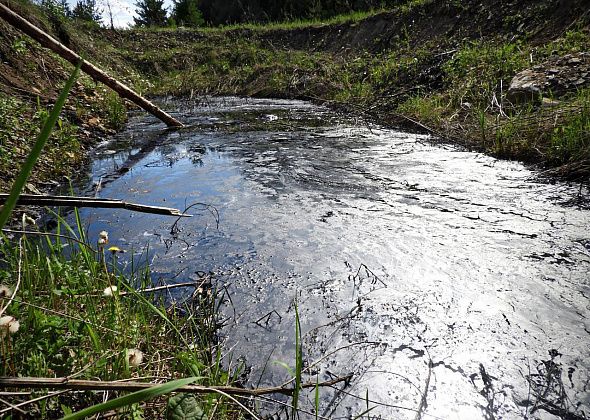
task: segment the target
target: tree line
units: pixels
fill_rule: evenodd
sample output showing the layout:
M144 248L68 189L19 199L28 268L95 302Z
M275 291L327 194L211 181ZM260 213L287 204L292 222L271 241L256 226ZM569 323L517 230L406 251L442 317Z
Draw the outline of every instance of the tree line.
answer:
M197 27L206 25L213 26L244 22L262 23L306 19L323 19L356 11L365 11L377 8L393 6L405 2L401 0L174 0L170 10L164 7L164 0L136 0L134 22L136 27L159 27L174 26ZM97 0L78 0L72 9L66 0L40 0L43 7L49 9L52 13L75 19L102 24L104 10L97 4ZM112 14L110 14L110 2L106 0L107 20L110 16L110 22L105 23L112 25Z

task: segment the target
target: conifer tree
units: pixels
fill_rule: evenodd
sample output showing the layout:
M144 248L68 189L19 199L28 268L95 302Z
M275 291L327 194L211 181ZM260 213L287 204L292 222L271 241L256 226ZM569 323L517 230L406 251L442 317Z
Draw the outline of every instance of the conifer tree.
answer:
M166 26L167 22L167 14L166 10L163 6L165 0L139 0L136 4L137 9L136 10L137 17L134 17L135 25L147 27L154 26Z
M197 0L174 0L174 4L173 8L172 17L177 25L180 26L195 27L202 26L204 23L203 17L198 7Z
M78 19L91 22L100 23L102 16L102 11L96 3L96 0L78 0L76 4L71 13L72 17Z

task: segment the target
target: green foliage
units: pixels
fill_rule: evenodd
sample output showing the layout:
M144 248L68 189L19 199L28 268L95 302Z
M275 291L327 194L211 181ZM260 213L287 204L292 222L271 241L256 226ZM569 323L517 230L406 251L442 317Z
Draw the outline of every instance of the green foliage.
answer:
M560 163L567 163L575 161L583 161L590 162L590 90L583 90L578 93L577 101L579 108L573 112L569 113L561 123L552 130L551 137L550 158Z
M529 56L527 47L518 42L512 43L497 43L486 41L488 42L470 42L457 51L451 60L446 63L443 68L449 90L452 94L455 105L459 106L464 102L468 102L473 105L480 106L491 102L494 95L500 98L501 93L507 89L512 78L516 73L529 65L528 60Z
M71 89L78 75L81 64L80 62L73 72L59 96L53 109L44 123L43 127L25 162L21 168L20 172L11 189L9 196L4 204L0 213L0 228L3 228L9 218L11 213L15 206L19 196L25 185L37 160L41 154L42 150L50 135L68 96Z
M123 127L127 120L127 109L122 99L116 93L112 91L108 91L105 96L103 100L103 107L105 111L107 119L107 127L117 130L123 128Z
M563 55L571 53L581 52L590 50L590 33L588 29L584 30L576 30L572 29L567 31L564 36L557 39L540 48L540 51L543 57L554 54L555 55Z
M208 418L200 406L196 397L190 394L180 393L168 399L167 412L167 420L204 420Z
M93 23L98 24L102 21L102 9L100 9L95 0L78 0L71 13L72 17L79 20Z
M424 96L420 94L410 97L398 106L398 112L418 119L426 124L438 125L442 122L446 109L443 105L443 100L441 96L436 94L428 96Z
M40 6L52 17L56 17L61 18L71 17L72 13L69 4L66 0L41 0Z
M167 13L164 7L164 0L138 0L136 4L136 12L137 16L133 19L137 27L161 27L167 25Z
M15 166L24 160L26 156L30 151L35 140L39 135L41 126L45 123L49 114L45 107L39 104L34 108L29 104L0 93L0 189L5 192L9 189L9 184L15 177L17 173ZM37 179L44 180L53 178L64 171L67 165L78 163L83 157L80 153L80 144L77 135L79 129L62 117L59 117L51 135L51 141L52 147L45 149L36 165L33 176Z
M17 38L12 44L12 49L16 54L20 55L24 54L27 50L27 42L26 38Z
M196 381L198 379L193 377L171 381L160 385L154 386L148 389L139 391L99 404L92 406L78 412L65 416L63 420L77 420L85 418L104 411L112 410L127 406L131 406L136 403L152 399L156 397L170 393L183 386L188 385Z
M198 27L203 26L204 20L200 11L198 8L198 4L197 0L174 0L173 9L171 16L177 26L194 27Z

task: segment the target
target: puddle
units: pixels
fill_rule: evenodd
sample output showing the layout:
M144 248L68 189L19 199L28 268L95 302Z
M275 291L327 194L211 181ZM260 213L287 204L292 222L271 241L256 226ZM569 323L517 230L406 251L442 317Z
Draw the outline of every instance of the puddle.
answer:
M543 183L523 165L431 143L428 137L367 126L305 102L219 98L198 103L170 102L174 115L191 124L191 128L169 132L153 119L139 115L132 118L129 130L97 152L88 189L100 182L99 196L183 209L196 202L215 207L218 216L199 204L191 209L195 217L181 221L177 240L169 233L173 220L159 216L108 210L85 210L82 215L90 225L90 236L107 229L114 244L143 254L148 243L153 277L172 282L198 277L197 272L213 272L232 298L223 305L226 324L221 333L234 360L246 360L250 386L278 385L290 377L278 361L294 366L294 300L296 296L302 325L305 362L312 374L304 378L315 382L354 373L349 385L341 390L323 389L320 415L329 418L353 418L367 409L367 395L371 418L430 418L461 419L582 417L590 413L590 277L590 211L575 205L580 186ZM313 412L314 389L302 393L303 408ZM263 409L284 419L280 405L260 402Z

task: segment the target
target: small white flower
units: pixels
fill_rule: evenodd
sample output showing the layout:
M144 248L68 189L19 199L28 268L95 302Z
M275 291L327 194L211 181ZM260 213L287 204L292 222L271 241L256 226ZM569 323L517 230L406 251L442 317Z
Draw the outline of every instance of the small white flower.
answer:
M4 285L0 285L0 299L4 298L8 298L12 296L12 292L10 288L8 286Z
M110 286L104 289L103 294L103 296L107 297L111 297L115 294L116 294L118 289L117 286L113 286Z
M137 367L142 363L143 357L143 353L138 349L127 349L127 361L130 367Z
M98 245L101 246L108 244L109 240L107 231L101 231L99 234Z
M15 318L11 316L2 316L0 319L0 330L1 330L0 334L4 337L7 333L12 334L16 333L20 329L20 325L19 321Z
M36 225L36 220L32 218L32 217L25 213L23 213L22 218L23 227L24 226L32 226Z

